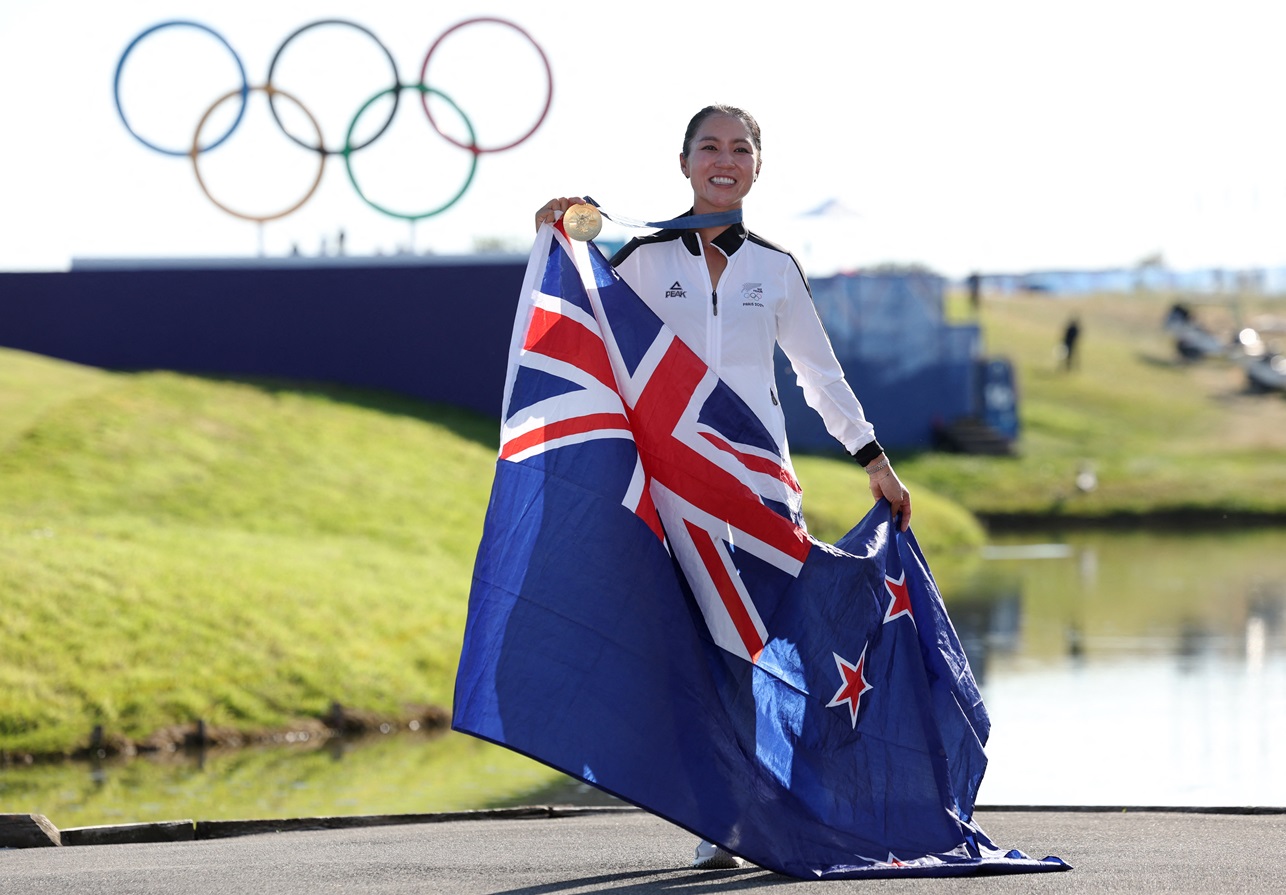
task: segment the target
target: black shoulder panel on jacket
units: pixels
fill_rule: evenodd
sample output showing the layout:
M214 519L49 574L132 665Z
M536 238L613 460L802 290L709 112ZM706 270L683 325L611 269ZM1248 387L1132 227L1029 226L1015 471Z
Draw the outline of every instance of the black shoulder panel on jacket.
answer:
M811 286L805 273L797 258L791 252L780 246L763 238L754 232L749 232L746 238L755 244L767 249L781 253L789 257L794 264L800 276L804 283L809 295L811 296Z
M641 245L667 242L680 238L685 231L674 229L664 229L645 236L633 238L622 247L610 260L610 264L615 267L622 263Z

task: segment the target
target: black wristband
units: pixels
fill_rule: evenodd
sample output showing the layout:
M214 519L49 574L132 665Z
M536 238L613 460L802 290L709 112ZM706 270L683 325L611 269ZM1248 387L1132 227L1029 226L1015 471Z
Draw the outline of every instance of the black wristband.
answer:
M861 466L866 467L885 451L876 440L873 440L857 450L852 456Z

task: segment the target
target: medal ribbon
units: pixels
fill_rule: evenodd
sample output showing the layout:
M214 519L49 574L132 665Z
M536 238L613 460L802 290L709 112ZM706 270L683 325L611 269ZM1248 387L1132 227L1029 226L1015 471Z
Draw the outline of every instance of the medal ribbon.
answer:
M590 197L586 196L585 202L597 208L604 217L626 227L639 228L682 229L702 229L707 227L724 226L741 222L743 218L741 209L735 209L723 212L689 215L661 221L644 221L611 215Z

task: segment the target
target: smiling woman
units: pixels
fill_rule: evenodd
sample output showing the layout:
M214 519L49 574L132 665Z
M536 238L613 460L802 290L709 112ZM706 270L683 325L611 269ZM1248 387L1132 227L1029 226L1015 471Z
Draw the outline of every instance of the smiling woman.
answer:
M759 174L762 163L759 126L752 117L739 115L737 110L716 106L703 110L690 122L680 157L681 172L691 181L694 194L694 213L700 214L739 207Z
M905 532L912 517L910 495L892 468L842 370L818 316L804 272L792 254L745 228L741 208L762 170L761 131L755 118L737 106L713 105L701 109L688 123L678 164L692 191L692 207L654 233L630 240L610 261L635 294L745 405L761 428L745 440L781 459L778 484L789 485L763 503L803 529L802 497L787 449L785 419L777 391L774 357L778 346L790 360L809 405L820 414L828 430L867 471L871 498L887 500ZM713 841L702 841L696 851L695 868L716 869L740 867L740 859ZM535 215L537 228L554 223L583 199L562 196L547 202ZM671 538L682 526L661 514Z
M887 499L908 527L911 515L911 497L892 468L842 370L816 312L804 272L793 254L750 231L740 221L742 206L762 170L761 128L747 111L730 105L709 105L689 120L679 158L680 171L692 187L692 208L658 232L629 241L612 260L612 264L643 301L747 403L788 457L784 416L776 391L774 352L779 345L790 360L809 405L821 415L828 430L868 472L871 497ZM583 199L563 196L551 200L535 213L536 227L550 223ZM728 215L713 222L701 215Z

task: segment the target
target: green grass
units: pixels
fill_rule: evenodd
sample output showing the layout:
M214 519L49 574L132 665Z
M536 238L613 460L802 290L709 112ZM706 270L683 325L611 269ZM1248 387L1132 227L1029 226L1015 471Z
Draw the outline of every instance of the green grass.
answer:
M474 415L383 395L282 388L159 373L127 375L81 369L13 351L0 354L0 401L19 408L0 431L0 564L7 610L0 619L1 750L60 753L85 742L93 725L133 739L169 724L196 720L245 729L272 728L324 712L332 700L396 716L409 704L448 705L468 581L490 484L494 425Z
M273 730L324 714L332 701L397 718L422 705L449 706L471 574L495 462L496 423L476 414L363 391L203 378L160 372L125 374L94 370L16 351L0 350L0 575L4 604L0 624L0 753L57 755L85 746L96 724L113 740L137 741L163 727L195 722L247 731ZM848 460L800 459L813 532L833 541L871 505L863 473ZM948 554L982 541L981 529L966 512L917 491L917 525L927 552Z
M1232 363L1217 359L1181 364L1161 322L1173 296L1142 294L1057 298L1041 296L987 297L981 316L987 353L1011 358L1017 370L1022 430L1017 458L967 457L928 453L900 459L901 476L946 497L985 517L1041 517L1044 521L1163 515L1197 517L1255 516L1286 520L1286 402L1280 394L1248 394L1243 371ZM1071 372L1061 370L1053 352L1071 315L1081 317L1080 366ZM1217 329L1232 328L1235 319L1226 307L1197 307L1198 318ZM1094 469L1098 486L1088 494L1075 488L1076 473L1083 467ZM1282 301L1244 304L1243 317L1264 310L1286 313Z
M114 737L138 740L163 727L197 720L247 731L278 729L323 714L332 701L397 718L422 705L449 705L470 576L494 466L495 421L394 396L352 390L150 373L123 375L0 349L0 689L0 753L64 754L86 744L95 724ZM916 531L949 597L952 563L982 542L983 532L971 514L1039 522L1157 514L1286 517L1286 401L1279 395L1246 395L1241 371L1223 361L1178 364L1160 325L1169 297L1142 295L1077 298L987 297L982 316L988 353L1010 356L1017 368L1023 429L1016 458L925 453L895 457L899 472L914 492ZM870 506L865 478L850 460L797 456L811 531L833 542ZM1063 324L1073 312L1082 318L1081 365L1069 374L1058 369L1053 353ZM1082 494L1072 482L1085 464L1097 472L1098 488Z

